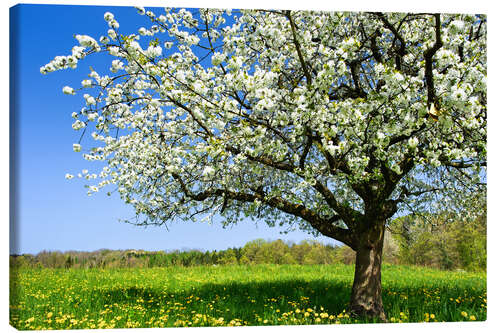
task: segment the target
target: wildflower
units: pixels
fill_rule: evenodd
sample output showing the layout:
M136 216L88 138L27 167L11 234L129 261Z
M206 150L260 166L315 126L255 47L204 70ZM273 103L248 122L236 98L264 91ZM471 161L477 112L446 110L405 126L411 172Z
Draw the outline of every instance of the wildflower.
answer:
M467 312L463 311L462 310L461 314L463 317L467 317L468 316Z
M471 321L475 321L476 319L477 318L473 315L470 315L469 318Z

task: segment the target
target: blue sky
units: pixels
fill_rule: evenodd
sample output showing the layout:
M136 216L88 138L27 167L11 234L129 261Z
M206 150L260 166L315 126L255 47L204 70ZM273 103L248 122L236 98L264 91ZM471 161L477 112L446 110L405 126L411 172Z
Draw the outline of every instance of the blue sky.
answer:
M80 134L71 128L72 121L71 113L80 109L83 105L82 93L71 97L62 93L62 86L79 87L81 80L86 79L90 65L100 72L99 68L109 68L109 63L96 63L97 57L89 57L81 62L76 70L66 70L40 75L40 68L58 55L69 55L73 46L77 44L73 34L87 34L97 39L107 31L107 25L102 16L107 11L113 12L120 25L121 32L126 34L134 32L141 26L147 24L145 16L138 16L134 8L126 7L94 6L30 5L20 5L11 9L11 60L11 117L14 121L11 131L12 164L10 253L37 253L43 250L67 250L128 249L163 250L191 248L209 250L243 245L248 241L258 238L273 240L279 238L296 242L314 237L304 232L295 232L285 235L278 232L283 229L268 227L263 223L246 222L225 230L219 223L172 223L168 228L154 227L143 228L123 223L118 220L134 216L133 209L121 202L117 194L110 197L101 192L88 198L84 186L86 181L78 179L66 180L64 176L68 173L76 174L83 169L91 170L96 167L95 163L85 161L80 154L72 151L72 144L79 141ZM329 237L316 238L324 243L334 243Z

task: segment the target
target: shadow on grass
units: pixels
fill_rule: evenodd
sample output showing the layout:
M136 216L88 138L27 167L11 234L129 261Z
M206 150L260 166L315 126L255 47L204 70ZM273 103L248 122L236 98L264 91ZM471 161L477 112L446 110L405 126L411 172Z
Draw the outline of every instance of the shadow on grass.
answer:
M331 314L338 314L347 309L350 293L350 286L343 283L333 283L321 280L307 281L298 279L278 282L265 282L245 283L235 282L223 284L210 283L202 284L187 290L160 290L144 287L114 288L100 291L98 296L107 304L120 304L124 306L140 304L148 311L155 312L162 308L166 310L176 306L178 311L185 313L206 313L215 317L236 318L253 323L257 317L265 318L272 314L294 311L297 309L306 310L310 308L319 313L324 312Z
M318 314L324 312L335 315L347 312L351 289L350 283L346 281L333 282L326 280L316 280L308 281L300 279L292 279L278 282L256 282L244 283L240 282L220 283L205 283L182 290L173 288L164 290L147 287L110 288L93 292L96 299L100 299L105 304L119 304L128 309L140 303L147 313L156 313L162 309L169 312L174 318L194 313L206 314L216 318L238 318L252 325L257 324L256 318L278 318L285 312L311 309ZM415 320L420 320L424 312L435 313L439 312L445 321L455 321L458 307L452 301L449 305L446 299L429 299L424 296L419 286L411 287L406 286L401 288L392 288L389 295L385 289L383 293L384 306L389 319L392 316L399 317L399 312L404 312ZM457 297L464 294L464 290L444 290L447 296ZM480 308L479 298L466 304L468 308ZM359 323L375 323L376 319L362 318L357 318ZM449 311L442 309L447 306L453 306Z

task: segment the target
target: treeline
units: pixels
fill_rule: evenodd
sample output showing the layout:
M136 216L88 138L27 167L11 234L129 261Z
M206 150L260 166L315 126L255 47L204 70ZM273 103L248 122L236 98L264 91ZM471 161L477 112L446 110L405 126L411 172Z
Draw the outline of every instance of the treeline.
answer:
M11 255L10 260L11 267L81 268L144 267L154 267L216 265L261 264L267 263L274 264L329 264L341 262L346 248L327 245L314 241L304 241L299 244L287 243L281 240L269 241L258 239L247 243L244 247L235 247L220 251L201 251L197 250L165 252L161 251L126 250L111 250L105 249L91 252L69 251L65 252L55 251L42 251L36 255L24 254L19 256Z
M268 241L258 239L247 243L244 247L236 247L221 251L200 251L196 250L167 252L161 251L126 250L100 250L92 252L69 251L65 252L53 251L54 252L43 251L36 255L27 254L9 257L11 267L83 268L152 267L215 265L289 264L333 264L337 263L352 264L355 260L355 252L346 246L337 246L325 245L315 241L306 241L296 244L280 240ZM454 220L449 217L427 218L407 216L395 220L389 227L385 236L383 263L410 265L419 265L448 270L460 269L474 271L486 269L486 213L484 216L472 222Z

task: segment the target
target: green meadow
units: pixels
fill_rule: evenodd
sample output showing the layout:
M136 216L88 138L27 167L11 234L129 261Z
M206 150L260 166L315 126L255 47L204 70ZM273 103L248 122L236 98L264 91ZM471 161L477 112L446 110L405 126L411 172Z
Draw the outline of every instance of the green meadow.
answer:
M332 265L234 265L156 268L59 269L37 268L21 268L11 269L10 290L10 324L19 330L117 328L140 327L295 325L363 323L371 320L350 317L347 310L354 269L353 265L336 264ZM384 265L382 272L383 299L388 321L396 323L407 322L485 321L487 316L486 273L476 273L436 270L419 267Z

